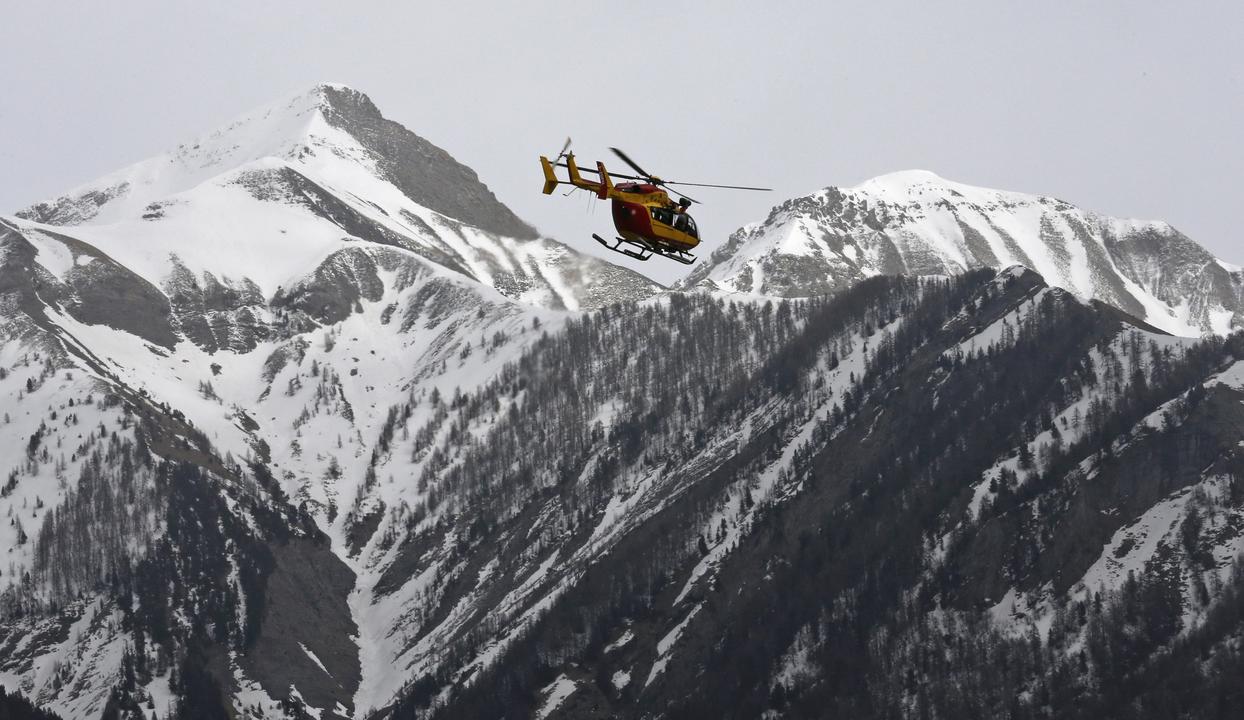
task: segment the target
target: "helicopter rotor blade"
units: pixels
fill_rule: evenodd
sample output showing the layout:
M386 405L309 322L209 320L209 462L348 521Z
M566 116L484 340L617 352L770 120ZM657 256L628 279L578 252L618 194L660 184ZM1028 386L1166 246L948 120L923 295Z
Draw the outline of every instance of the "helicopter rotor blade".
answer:
M558 153L557 158L560 159L566 156L567 152L570 147L571 143L571 138L568 136L560 152Z
M772 188L767 188L744 186L740 186L716 184L710 184L687 182L679 182L667 181L663 184L673 185L704 187L730 189L758 191L772 191Z
M693 203L698 204L702 204L701 202L679 191L675 190L671 188L665 188L670 192L686 199Z
M629 180L646 180L649 178L640 178L635 175L624 175L620 173L616 173L611 170L610 175L611 178L621 178ZM577 172L584 173L593 173L600 174L601 172L595 168L586 168L580 167ZM554 163L560 168L569 168L571 165L564 163Z
M644 179L648 179L656 177L646 171L641 167L621 150L612 146L610 150L638 173L644 177Z

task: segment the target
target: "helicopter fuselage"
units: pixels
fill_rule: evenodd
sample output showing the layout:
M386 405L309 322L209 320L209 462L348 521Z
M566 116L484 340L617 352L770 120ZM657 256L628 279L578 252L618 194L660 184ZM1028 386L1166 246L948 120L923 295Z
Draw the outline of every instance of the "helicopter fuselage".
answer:
M626 240L656 242L684 251L692 249L699 244L698 232L693 219L687 215L680 219L674 211L677 205L671 202L667 193L653 184L618 184L610 194L613 220L618 234ZM675 225L682 225L682 230Z

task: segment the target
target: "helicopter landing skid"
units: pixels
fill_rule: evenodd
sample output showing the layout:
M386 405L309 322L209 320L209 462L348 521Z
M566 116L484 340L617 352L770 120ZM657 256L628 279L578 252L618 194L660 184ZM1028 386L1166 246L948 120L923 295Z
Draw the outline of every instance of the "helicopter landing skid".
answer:
M594 233L593 238L608 249L642 261L645 261L654 255L665 257L687 265L694 264L696 257L682 251L657 247L645 243L619 238L612 244ZM638 252L622 245L628 245L639 248Z
M645 261L653 255L652 251L646 246L619 238L615 243L611 244L607 241L598 235L593 234L593 238L608 249L631 257L643 261ZM624 244L633 245L640 248L638 252L621 246Z

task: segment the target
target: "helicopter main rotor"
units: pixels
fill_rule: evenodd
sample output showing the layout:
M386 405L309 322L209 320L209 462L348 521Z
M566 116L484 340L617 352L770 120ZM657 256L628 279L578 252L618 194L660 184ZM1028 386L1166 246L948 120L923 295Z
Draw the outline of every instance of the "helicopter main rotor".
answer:
M611 151L633 169L643 177L634 179L644 179L654 185L664 187L671 192L695 203L700 202L683 193L670 187L672 185L717 188L756 191L771 191L772 188L715 184L673 181L666 181L648 172L619 148L611 147Z

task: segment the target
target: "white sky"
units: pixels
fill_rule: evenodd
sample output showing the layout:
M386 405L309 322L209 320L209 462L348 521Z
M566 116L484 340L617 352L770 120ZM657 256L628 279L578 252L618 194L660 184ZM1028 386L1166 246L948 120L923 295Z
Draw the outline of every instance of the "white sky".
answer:
M369 94L383 112L472 166L503 201L549 236L594 252L589 233L612 230L606 205L590 213L586 197L543 197L537 155L555 152L568 134L584 160L603 159L610 144L626 149L649 170L670 179L773 186L774 194L701 190L696 215L708 253L739 225L764 218L773 203L829 185L851 185L884 172L919 167L965 183L1051 195L1112 215L1166 220L1228 261L1244 263L1238 219L1244 170L1244 2L1095 1L1090 3L978 2L655 3L305 2L9 2L0 12L5 28L0 57L0 210L10 212L179 143L250 108L322 81L345 82ZM667 283L686 269L654 260L632 265Z

